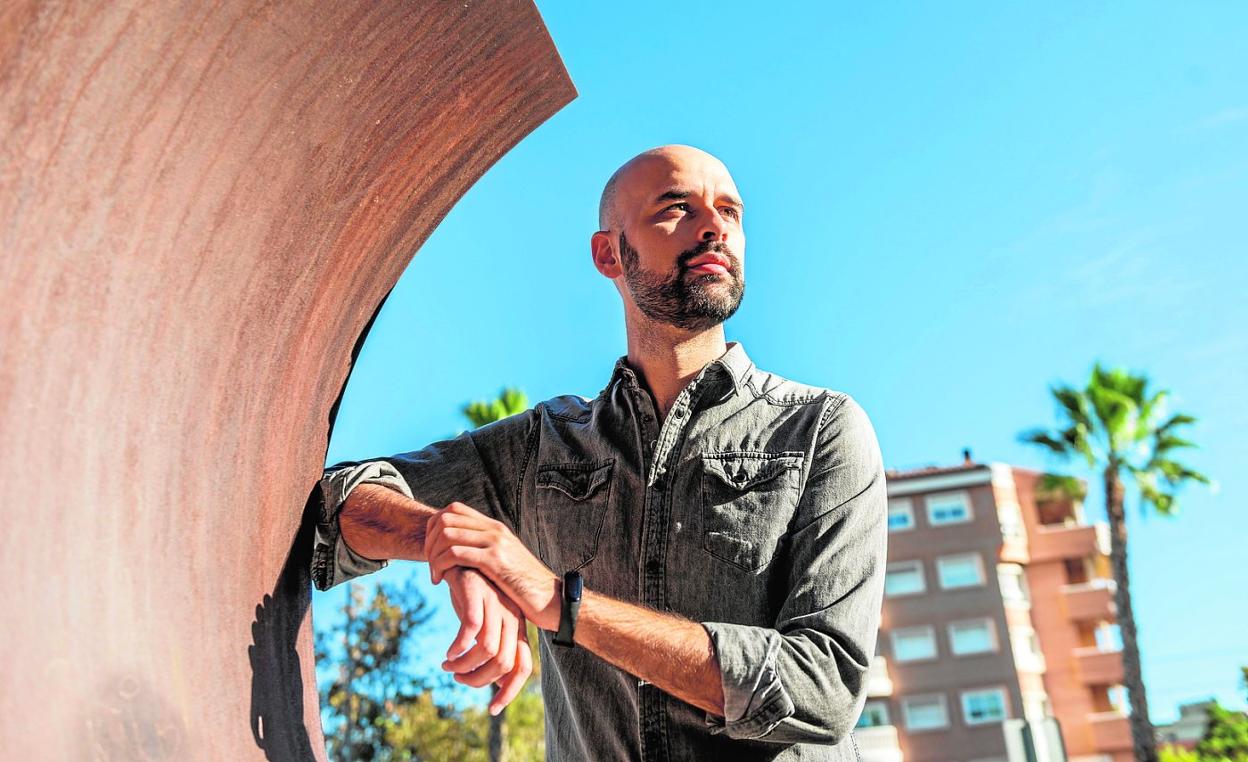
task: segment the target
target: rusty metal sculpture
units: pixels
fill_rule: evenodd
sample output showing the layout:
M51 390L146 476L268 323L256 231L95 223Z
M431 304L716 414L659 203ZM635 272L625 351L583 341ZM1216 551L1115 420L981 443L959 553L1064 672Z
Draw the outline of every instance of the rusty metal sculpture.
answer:
M418 247L463 192L502 154L575 95L538 12L529 1L182 2L9 0L0 11L0 483L0 578L6 586L0 624L0 735L4 759L323 759L312 658L303 512L322 464L335 405L366 326Z

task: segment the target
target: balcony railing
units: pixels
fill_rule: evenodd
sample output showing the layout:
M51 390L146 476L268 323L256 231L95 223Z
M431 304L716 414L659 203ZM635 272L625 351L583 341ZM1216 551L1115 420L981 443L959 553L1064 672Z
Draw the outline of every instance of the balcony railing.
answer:
M1087 715L1094 750L1099 753L1108 753L1132 749L1129 721L1126 716L1115 711L1095 713Z
M1032 562L1052 561L1072 558L1084 558L1101 552L1101 546L1096 525L1072 525L1050 526L1040 525L1029 539L1029 549Z
M1082 685L1092 687L1122 684L1123 678L1122 651L1115 649L1105 649L1094 646L1073 649Z
M1116 621L1116 609L1114 601L1114 581L1107 579L1096 579L1085 583L1064 585L1060 590L1067 616L1071 622L1100 621Z
M853 729L853 736L862 755L864 762L903 762L902 752L899 745L896 727L892 725L882 725L873 727L861 727Z

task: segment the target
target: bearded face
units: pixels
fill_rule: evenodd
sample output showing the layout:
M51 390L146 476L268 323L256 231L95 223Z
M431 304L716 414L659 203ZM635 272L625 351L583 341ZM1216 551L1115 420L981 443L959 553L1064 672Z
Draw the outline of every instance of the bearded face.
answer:
M722 323L734 314L743 298L744 284L740 263L728 247L720 241L704 241L678 256L673 271L667 274L649 272L641 268L638 251L629 244L625 234L620 232L621 263L626 283L639 310L652 320L690 331L701 331ZM691 273L687 263L697 257L710 252L721 254L729 259L730 267L726 274L710 273Z

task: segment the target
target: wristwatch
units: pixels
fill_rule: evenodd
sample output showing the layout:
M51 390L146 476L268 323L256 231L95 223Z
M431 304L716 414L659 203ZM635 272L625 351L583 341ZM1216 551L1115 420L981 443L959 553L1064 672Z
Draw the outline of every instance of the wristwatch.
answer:
M574 633L581 600L583 592L583 582L582 575L577 571L569 571L564 574L562 589L562 603L559 628L553 639L554 644L569 647L574 647Z

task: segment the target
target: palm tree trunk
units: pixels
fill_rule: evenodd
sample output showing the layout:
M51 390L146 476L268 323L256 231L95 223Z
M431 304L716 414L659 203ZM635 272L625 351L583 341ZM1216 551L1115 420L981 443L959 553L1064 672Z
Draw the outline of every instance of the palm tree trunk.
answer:
M1130 595L1126 527L1124 509L1124 488L1119 476L1117 463L1110 463L1104 473L1107 514L1110 528L1111 552L1110 558L1116 585L1115 600L1122 643L1122 657L1124 668L1124 681L1131 710L1129 721L1135 757L1138 762L1158 762L1158 754L1154 730L1149 717L1138 646L1136 628Z
M497 716L491 715L490 720L488 743L488 757L491 762L507 762L507 749L505 741L506 731L505 721L506 713L506 707ZM491 686L491 693L493 699L501 688L496 684Z

